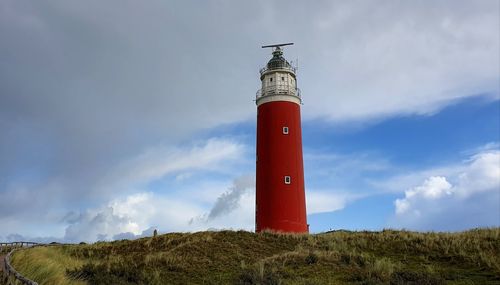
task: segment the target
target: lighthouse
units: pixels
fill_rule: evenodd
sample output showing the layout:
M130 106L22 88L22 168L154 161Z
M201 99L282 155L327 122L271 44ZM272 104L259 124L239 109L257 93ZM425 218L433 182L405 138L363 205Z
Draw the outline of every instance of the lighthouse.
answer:
M289 63L283 56L283 51L282 47L293 43L264 46L262 48L272 48L272 57L264 68L260 70L261 89L256 93L257 117L256 174L256 232L267 230L282 232L303 233L308 232L308 227L306 215L304 176L303 164L301 122L300 109L302 101L300 91L297 87L296 68Z

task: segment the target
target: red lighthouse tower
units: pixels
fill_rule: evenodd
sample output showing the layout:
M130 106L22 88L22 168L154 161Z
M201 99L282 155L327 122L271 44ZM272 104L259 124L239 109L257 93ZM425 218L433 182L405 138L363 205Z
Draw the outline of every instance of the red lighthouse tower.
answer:
M263 85L256 95L257 115L256 201L256 231L270 230L274 231L303 233L308 231L306 216L302 145L300 110L301 100L300 91L297 87L296 78L296 69L283 57L282 46L294 44L293 43L265 46L273 48L273 56L264 68L260 69L260 78Z

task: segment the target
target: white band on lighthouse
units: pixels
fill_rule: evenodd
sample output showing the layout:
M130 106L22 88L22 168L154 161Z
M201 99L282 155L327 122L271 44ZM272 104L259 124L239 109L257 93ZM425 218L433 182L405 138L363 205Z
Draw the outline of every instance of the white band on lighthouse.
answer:
M295 95L281 94L277 94L279 95L268 95L262 96L256 99L256 102L257 106L270 102L281 101L285 101L295 103L299 105L301 104L301 98Z

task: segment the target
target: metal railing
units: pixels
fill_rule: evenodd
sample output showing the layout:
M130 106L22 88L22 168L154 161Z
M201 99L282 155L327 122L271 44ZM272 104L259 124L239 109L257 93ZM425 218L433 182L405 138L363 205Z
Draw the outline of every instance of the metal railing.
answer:
M301 93L299 88L284 85L284 86L277 85L275 86L270 86L260 89L256 92L256 100L264 96L277 95L286 95L295 96L301 98Z
M289 64L287 65L282 65L270 68L269 69L267 65L259 70L261 76L266 72L269 70L277 70L282 69L291 71L295 74L298 68L293 66Z

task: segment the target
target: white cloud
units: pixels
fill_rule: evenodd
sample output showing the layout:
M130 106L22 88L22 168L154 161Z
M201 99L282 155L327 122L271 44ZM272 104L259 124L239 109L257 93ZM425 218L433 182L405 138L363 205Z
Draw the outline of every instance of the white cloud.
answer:
M499 76L499 28L498 1L468 2L464 1L420 2L407 3L350 1L346 3L332 2L315 15L312 22L320 22L317 31L308 37L306 60L302 59L301 80L304 99L307 103L306 117L325 116L333 120L368 120L400 114L432 114L449 104L466 97L489 93L492 98L499 98L498 80ZM309 75L311 69L320 71ZM329 47L324 50L321 45Z
M446 174L442 176L432 176L425 180L422 185L411 188L405 192L405 197L394 201L395 215L391 222L392 226L423 230L458 230L482 226L500 226L500 150L486 150L473 156L462 165L440 169ZM442 169L449 169L447 173Z
M144 184L161 178L170 174L177 174L176 179L185 179L191 176L193 171L207 171L230 172L232 166L236 163L241 162L246 150L245 146L235 141L226 139L211 138L204 142L193 146L173 147L158 147L146 150L141 154L120 164L110 174L106 175L102 182L104 188L108 187L115 188L117 183L129 187L136 184Z
M101 239L111 239L116 236L122 238L126 236L139 235L147 229L154 227L164 231L187 231L193 229L188 225L190 217L201 214L204 209L189 201L177 199L173 197L151 193L138 193L126 197L122 199L117 199L110 201L107 205L97 209L89 209L78 215L69 221L70 225L67 227L64 239L71 242L86 241L92 242Z
M496 150L490 150L492 151L487 151L474 155L468 162L467 168L459 174L457 185L457 193L463 197L467 197L475 194L479 192L495 190L500 191L500 151Z
M405 192L405 198L396 200L395 203L396 210L396 214L402 214L410 210L412 202L420 200L435 200L440 198L446 195L452 195L451 187L452 188L451 184L447 181L445 177L433 176L428 179L420 186L415 187Z
M71 242L87 241L85 242L107 239L107 234L113 235L122 232L127 232L136 230L137 225L129 220L127 217L121 217L114 214L113 208L109 207L97 210L88 210L80 214L66 230L64 239Z
M349 195L345 194L336 194L329 191L306 190L307 211L308 215L326 212L330 212L340 210L346 206L347 202L352 200Z

